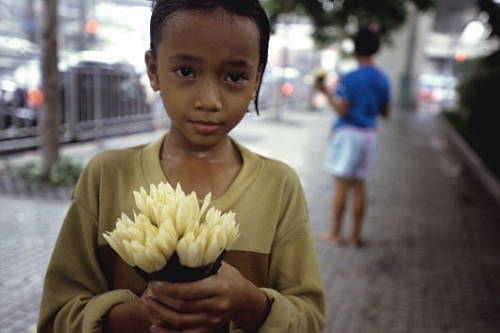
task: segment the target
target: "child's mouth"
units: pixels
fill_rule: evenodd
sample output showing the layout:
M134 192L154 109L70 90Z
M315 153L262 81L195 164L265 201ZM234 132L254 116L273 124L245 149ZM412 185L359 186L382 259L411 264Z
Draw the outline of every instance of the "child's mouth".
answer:
M220 125L220 124L212 122L198 121L192 121L192 123L196 131L202 134L206 134L206 135L215 133L218 129Z

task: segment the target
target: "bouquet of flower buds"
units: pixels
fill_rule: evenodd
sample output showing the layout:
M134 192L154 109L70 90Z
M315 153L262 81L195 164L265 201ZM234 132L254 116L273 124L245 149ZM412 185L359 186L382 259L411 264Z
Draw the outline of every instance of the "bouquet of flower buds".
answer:
M231 248L239 235L239 229L233 212L223 213L213 207L205 213L210 203L211 193L207 194L201 207L194 191L189 196L183 192L179 183L175 189L169 183L161 183L156 186L152 184L148 194L144 188L133 192L139 213L134 212L133 220L123 213L116 223L116 228L111 232L103 233L103 237L125 262L136 269L144 280L166 280L175 282L199 280L217 272L225 252ZM206 218L201 223L204 213Z

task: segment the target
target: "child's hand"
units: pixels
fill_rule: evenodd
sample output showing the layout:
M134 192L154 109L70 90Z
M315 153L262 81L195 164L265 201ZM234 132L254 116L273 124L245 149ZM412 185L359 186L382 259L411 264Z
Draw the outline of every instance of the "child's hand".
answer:
M255 330L259 327L246 327L250 323L255 326L260 325L268 311L268 301L264 293L246 279L233 267L223 262L217 274L200 281L187 283L153 282L149 284L150 296L143 297L143 301L148 311L152 325L152 332L161 333L175 332L196 333L211 333L223 326L231 320L246 328Z
M325 85L323 80L320 80L316 78L314 81L314 87L315 89L325 93L327 92L327 89Z

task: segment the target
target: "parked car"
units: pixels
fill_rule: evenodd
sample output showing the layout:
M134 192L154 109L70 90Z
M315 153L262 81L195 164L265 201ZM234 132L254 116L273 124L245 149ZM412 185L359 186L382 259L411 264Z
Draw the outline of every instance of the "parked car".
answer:
M12 77L13 80L17 86L17 94L15 116L13 123L16 127L32 126L36 125L38 116L38 110L44 98L41 88L41 69L39 60L32 59L25 62L18 66L14 71Z
M70 112L76 120L92 121L98 116L102 118L126 115L130 108L146 106L146 92L141 82L140 76L130 64L114 59L107 54L97 51L84 51L72 55L59 62L61 99L63 110L62 118L64 122ZM12 77L9 81L15 84L15 103L10 102L7 118L10 114L11 120L7 120L8 126L14 126L19 127L36 125L39 113L39 109L44 99L42 88L41 63L39 59L31 59L18 66L13 72ZM5 96L10 96L8 90L14 89L7 83Z
M23 91L11 77L4 77L0 79L0 129L4 129L12 126L21 127L27 124L27 122L35 122L36 114L34 110L24 107L24 100Z
M447 75L431 74L423 74L419 77L418 96L421 101L434 103L439 104L452 104L456 102L457 98L456 88L457 84L457 80L455 77Z
M10 127L12 123L13 111L14 105L13 107L15 97L15 93L17 89L17 86L13 80L6 78L2 78L0 81L0 129Z

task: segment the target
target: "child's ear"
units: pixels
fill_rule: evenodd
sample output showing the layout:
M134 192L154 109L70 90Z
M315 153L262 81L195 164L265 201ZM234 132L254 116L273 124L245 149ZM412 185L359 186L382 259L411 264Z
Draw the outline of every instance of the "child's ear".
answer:
M145 54L145 59L147 70L147 74L149 78L151 88L155 91L159 91L160 87L158 73L157 61L151 50L147 50Z

